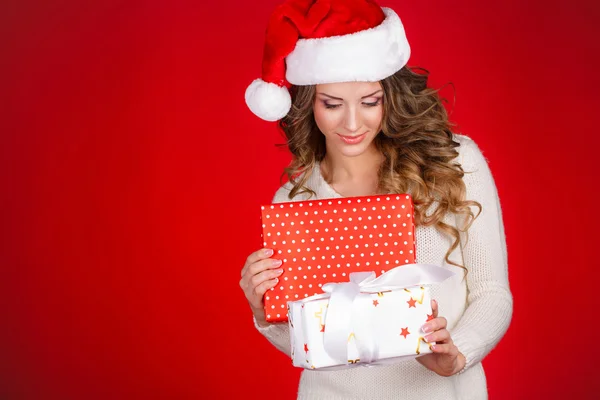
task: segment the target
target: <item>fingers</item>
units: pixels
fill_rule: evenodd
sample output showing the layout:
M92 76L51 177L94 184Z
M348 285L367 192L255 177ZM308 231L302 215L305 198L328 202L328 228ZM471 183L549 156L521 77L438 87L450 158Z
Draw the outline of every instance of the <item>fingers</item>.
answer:
M452 340L449 331L445 329L441 329L428 335L423 338L429 343L434 342L438 343L447 342L452 343Z
M260 249L260 250L253 252L247 259L242 270L241 275L243 276L246 272L249 267L258 261L266 259L270 257L275 253L272 249Z
M457 347L452 343L443 343L441 344L436 344L431 346L431 349L434 353L439 354L446 354L450 356L454 357L458 356L459 352Z
M265 270L257 274L252 276L249 280L250 285L253 289L262 284L263 282L277 278L283 273L283 269L279 268L280 269L273 269Z
M264 294L273 287L276 286L280 279L276 278L272 278L274 279L269 279L264 281L254 288L254 292L257 297L259 300L263 298Z
M437 318L438 316L438 305L437 301L432 299L431 301L431 305L432 309L433 318Z
M425 333L429 333L437 331L441 329L445 329L447 325L447 321L446 318L442 317L437 317L424 324L421 328L421 330Z

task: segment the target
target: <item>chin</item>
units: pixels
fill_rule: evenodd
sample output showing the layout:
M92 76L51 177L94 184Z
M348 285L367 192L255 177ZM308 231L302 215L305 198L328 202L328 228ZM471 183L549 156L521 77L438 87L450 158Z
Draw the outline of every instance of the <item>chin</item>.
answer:
M368 144L363 144L351 146L344 146L340 149L340 153L345 156L348 157L354 157L359 156L371 149L370 148L370 147L375 145L372 142Z

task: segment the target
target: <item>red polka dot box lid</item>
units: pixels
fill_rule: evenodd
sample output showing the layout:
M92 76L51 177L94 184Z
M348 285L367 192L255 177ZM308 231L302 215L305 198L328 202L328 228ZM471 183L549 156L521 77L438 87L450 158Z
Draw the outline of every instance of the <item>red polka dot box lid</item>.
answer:
M263 245L274 250L273 258L282 260L283 272L277 285L265 293L264 299L266 319L270 322L287 322L287 302L303 299L310 296L323 293L321 288L325 283L348 281L350 272L374 271L377 275L404 264L415 263L415 250L413 204L411 196L407 194L394 195L382 195L281 203L262 206L262 231Z

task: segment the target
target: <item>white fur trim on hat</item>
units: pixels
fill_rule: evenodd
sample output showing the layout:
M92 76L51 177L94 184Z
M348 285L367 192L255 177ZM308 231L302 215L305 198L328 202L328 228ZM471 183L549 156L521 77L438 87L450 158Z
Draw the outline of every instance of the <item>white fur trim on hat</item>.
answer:
M291 95L286 87L279 86L273 83L266 82L261 79L256 79L247 88L245 94L246 103L253 113L264 120L269 121L276 121L286 116L291 107Z
M410 56L410 47L406 37L403 25L397 14L389 8L382 8L386 16L385 20L376 27L351 34L324 38L298 40L295 48L286 58L286 79L291 83L297 85L310 85L314 84L359 81L376 81L386 78L401 69L407 62Z

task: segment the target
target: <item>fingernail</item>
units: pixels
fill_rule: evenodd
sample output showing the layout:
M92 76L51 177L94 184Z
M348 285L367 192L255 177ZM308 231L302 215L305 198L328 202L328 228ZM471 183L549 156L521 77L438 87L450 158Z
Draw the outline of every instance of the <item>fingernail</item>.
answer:
M279 269L275 270L276 273L279 274L283 273L283 269Z
M278 278L274 278L274 282L273 285L276 285L279 281L279 279Z
M266 256L270 256L273 255L273 250L271 249L266 249L265 248L264 253Z
M424 333L430 332L431 331L431 327L430 329L429 325L426 324L422 326L421 329Z
M424 340L428 343L430 343L432 340L432 335L428 335L424 337Z
M437 346L435 345L431 345L431 349L433 350L437 350Z
M273 259L275 260L272 260L272 264L275 266L278 266L282 264L282 260L277 259Z

